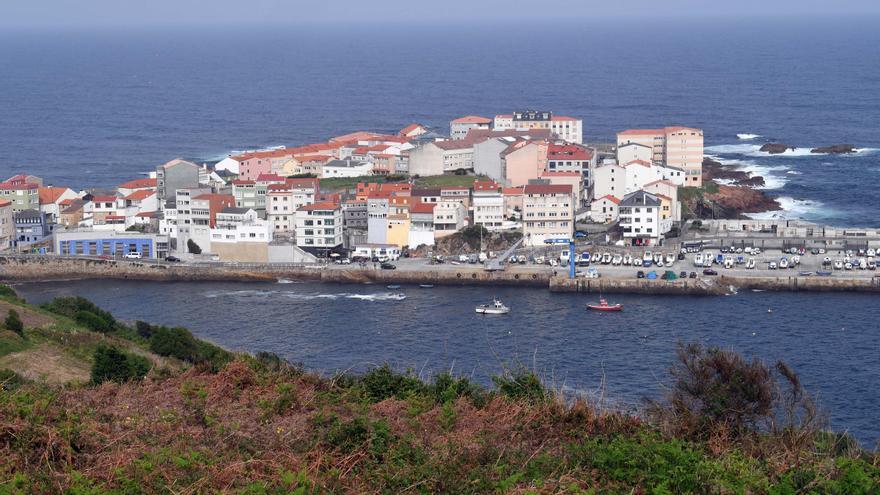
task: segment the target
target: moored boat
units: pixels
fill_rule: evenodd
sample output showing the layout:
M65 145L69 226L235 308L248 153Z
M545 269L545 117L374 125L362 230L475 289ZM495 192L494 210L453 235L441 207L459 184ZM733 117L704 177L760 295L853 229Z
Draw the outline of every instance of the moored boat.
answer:
M400 289L401 286L399 285L393 284L391 285L387 285L386 288L392 290Z
M484 304L480 305L475 308L475 312L479 314L488 314L497 315L508 314L511 310L497 299L493 299L493 302L490 304Z
M600 298L599 304L588 304L587 308L591 310L607 312L615 312L622 311L623 307L621 304L609 304L606 299Z
M429 289L427 288L432 288L435 286L432 284L420 284L419 287L422 288Z

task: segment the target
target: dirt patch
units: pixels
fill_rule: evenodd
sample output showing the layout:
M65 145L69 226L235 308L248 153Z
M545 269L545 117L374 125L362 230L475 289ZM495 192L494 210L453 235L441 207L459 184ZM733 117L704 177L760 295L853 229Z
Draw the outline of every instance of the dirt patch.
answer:
M4 319L10 309L14 309L18 312L25 327L32 327L30 328L43 327L51 324L55 321L50 317L46 316L31 310L4 301L0 301L0 320Z
M52 384L63 384L73 382L82 382L90 380L90 368L89 364L66 353L59 348L51 344L41 344L33 348L10 354L0 358L0 368L8 368L28 379L41 381Z

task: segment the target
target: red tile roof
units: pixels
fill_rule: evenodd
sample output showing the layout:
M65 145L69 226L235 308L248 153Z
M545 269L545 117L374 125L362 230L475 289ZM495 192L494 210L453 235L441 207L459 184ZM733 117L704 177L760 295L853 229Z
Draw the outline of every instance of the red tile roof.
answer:
M254 185L256 181L250 180L236 179L238 180L233 180L233 185Z
M502 194L508 196L522 195L523 193L523 187L506 187L502 189Z
M0 189L9 190L32 190L39 189L38 184L29 183L25 183L13 184L6 182L0 184Z
M12 204L11 201L7 200L0 199L0 207L4 207L8 206Z
M69 189L65 187L40 187L38 192L40 204L51 204L56 202L60 197L63 194Z
M334 210L340 207L338 204L331 202L321 202L302 206L296 211L304 211L327 210Z
M116 196L93 196L91 200L93 202L114 202L118 199L117 198Z
M415 204L410 207L410 213L418 213L429 214L433 213L436 203L424 203L420 202Z
M593 201L599 201L603 199L606 199L616 204L619 204L621 200L618 198L612 195L606 195L602 197L595 200Z
M496 191L500 188L499 184L493 181L482 181L474 180L473 187L474 191Z
M573 117L552 115L551 120L554 121L576 121L580 119L578 119Z
M118 186L119 189L134 189L153 188L157 187L157 179L153 178L140 178L142 179L137 179L126 182Z
M405 136L410 133L421 128L425 127L420 124L416 123L412 123L399 131L399 136Z
M136 201L145 199L155 194L157 192L145 189L140 189L124 197L123 199L128 200Z
M278 175L274 173L260 173L255 181L260 182L284 182L285 178Z
M548 160L581 160L583 161L592 159L593 153L591 149L575 144L566 144L562 145L558 144L550 144L548 147Z
M141 212L135 215L138 217L153 217L157 215L157 212L153 211L149 211L151 212Z
M524 187L524 194L572 194L572 189L571 185L558 185L536 184L529 184Z
M457 118L451 121L452 124L488 124L492 123L492 119L487 118L481 116L469 115L463 117Z

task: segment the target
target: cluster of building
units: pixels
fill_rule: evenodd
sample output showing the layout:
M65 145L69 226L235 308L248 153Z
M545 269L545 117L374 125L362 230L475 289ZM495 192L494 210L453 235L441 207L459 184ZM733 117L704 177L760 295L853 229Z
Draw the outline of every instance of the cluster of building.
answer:
M489 118L471 115L450 121L448 137L414 123L391 135L362 131L303 146L249 152L231 156L209 167L178 158L159 166L146 177L119 184L115 189L82 191L44 185L39 177L19 174L0 183L0 250L11 248L50 250L63 255L119 255L136 251L146 257L192 254L230 261L271 262L301 262L368 249L413 249L434 244L438 239L474 224L490 230L522 230L527 246L573 237L576 222L619 223L623 237L634 244L655 245L682 219L678 188L701 186L703 143L702 130L682 127L618 132L616 146L605 151L583 144L583 121L545 111L519 111ZM418 176L474 175L471 186L417 188ZM328 193L321 190L321 179L359 177L356 188ZM375 176L406 175L393 182L376 181Z

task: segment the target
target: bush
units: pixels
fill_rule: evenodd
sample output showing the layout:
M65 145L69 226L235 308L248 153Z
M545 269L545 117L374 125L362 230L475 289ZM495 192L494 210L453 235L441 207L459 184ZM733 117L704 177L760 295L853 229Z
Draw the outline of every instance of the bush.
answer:
M98 384L108 381L121 383L133 380L139 380L145 376L150 368L150 363L146 358L121 351L113 347L101 346L95 350L93 355L94 359L91 372L91 379L93 383Z
M153 332L153 326L146 322L139 320L135 322L135 330L138 336L143 338L148 339L152 336Z
M18 312L14 309L9 309L8 314L4 321L5 328L21 336L25 335L24 334L24 326L19 316Z
M191 239L188 239L187 244L187 248L190 253L195 254L197 255L202 253L202 250L198 244Z
M117 326L117 322L111 313L103 310L87 299L77 296L67 296L56 298L49 302L41 305L42 308L54 313L71 318L93 330L104 332L109 332L114 330Z
M158 355L176 358L190 363L207 365L216 372L232 359L231 353L211 344L196 339L187 329L180 327L153 327L152 334L149 340L150 350Z
M0 391L4 390L8 391L13 390L26 383L25 379L12 370L5 368L0 368Z
M535 373L521 366L512 370L508 370L502 375L493 376L492 380L500 394L515 399L523 399L529 402L534 403L542 402L548 399L550 395Z
M0 284L0 297L18 301L20 299L16 291L12 287L5 285Z
M367 398L372 402L379 402L394 397L402 399L414 394L423 394L426 390L426 386L422 381L410 374L403 374L394 372L387 363L382 366L372 369L361 377L357 382Z

